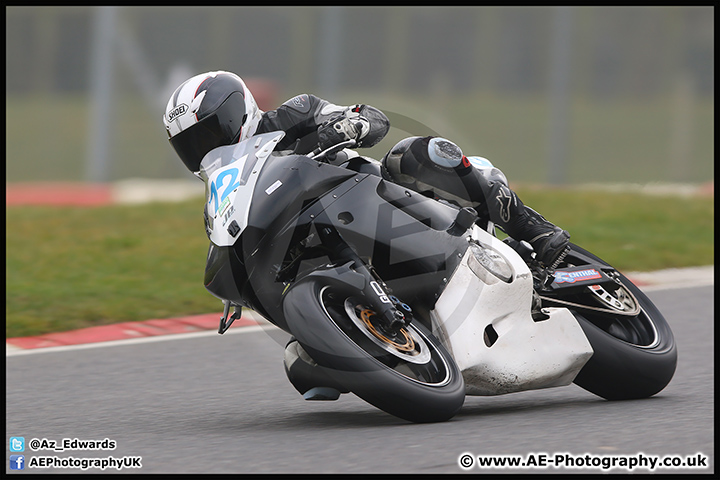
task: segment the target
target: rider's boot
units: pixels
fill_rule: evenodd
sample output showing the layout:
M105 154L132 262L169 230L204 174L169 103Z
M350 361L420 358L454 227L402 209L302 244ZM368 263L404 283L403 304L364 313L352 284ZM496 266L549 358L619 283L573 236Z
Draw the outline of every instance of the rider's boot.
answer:
M530 208L525 206L526 214L529 219L525 225L524 232L516 234L521 240L525 240L532 245L536 253L536 258L547 267L556 268L569 251L569 245L570 233L545 220L542 216Z
M284 355L284 363L285 371L290 382L305 400L337 400L341 393L347 393L350 391L336 382L307 354L294 337L287 344Z

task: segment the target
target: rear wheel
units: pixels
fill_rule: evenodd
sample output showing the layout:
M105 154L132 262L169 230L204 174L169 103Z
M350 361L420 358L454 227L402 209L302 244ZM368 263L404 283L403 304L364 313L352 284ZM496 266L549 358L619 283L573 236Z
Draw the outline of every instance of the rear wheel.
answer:
M319 275L312 275L294 285L286 294L283 306L289 328L310 356L341 384L364 400L388 413L413 422L433 422L449 420L458 412L464 401L464 382L457 366L451 356L427 328L416 321L394 333L387 333L369 305L359 293L346 285Z
M575 379L574 383L591 392L609 400L643 398L651 396L665 388L674 375L677 361L677 351L673 334L665 318L646 295L625 276L617 272L617 286L589 287L586 292L557 298L562 301L586 305L591 308L575 308L569 307L583 329L594 350L594 354ZM606 262L589 252L571 243L571 253L566 257L564 266L578 266L593 263L609 266Z

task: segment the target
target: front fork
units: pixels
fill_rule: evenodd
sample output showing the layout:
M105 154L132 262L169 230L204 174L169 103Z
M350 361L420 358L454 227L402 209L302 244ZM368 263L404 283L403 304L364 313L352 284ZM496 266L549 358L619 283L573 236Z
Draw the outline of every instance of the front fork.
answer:
M323 226L318 228L318 232L323 245L329 248L331 261L341 264L352 262L351 268L356 272L364 276L366 280L362 292L381 321L383 327L387 333L397 333L403 327L409 324L412 319L412 312L411 308L389 293L389 288L373 268L361 259L357 254L342 238L335 228L331 226Z

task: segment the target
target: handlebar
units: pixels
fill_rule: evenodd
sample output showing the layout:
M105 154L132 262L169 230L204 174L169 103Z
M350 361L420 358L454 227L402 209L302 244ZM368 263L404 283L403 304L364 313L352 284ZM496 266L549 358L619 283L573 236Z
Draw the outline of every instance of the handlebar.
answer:
M319 161L332 161L334 157L329 159L329 157L333 156L341 150L345 148L351 148L356 146L357 144L356 140L352 139L337 144L323 151L320 147L316 148L312 153L308 154L308 157L314 160Z

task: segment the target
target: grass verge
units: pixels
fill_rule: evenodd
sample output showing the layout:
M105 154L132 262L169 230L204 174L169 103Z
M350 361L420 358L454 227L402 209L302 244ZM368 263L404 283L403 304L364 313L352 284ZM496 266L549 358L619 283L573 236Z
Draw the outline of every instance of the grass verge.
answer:
M202 199L174 204L155 203L136 206L118 206L83 208L61 207L7 207L6 213L6 337L26 336L112 323L215 312L221 310L221 303L203 288L204 264L208 246L202 219ZM666 268L714 264L714 206L712 198L676 198L626 194L519 188L518 193L523 201L572 234L572 241L591 251L623 271L645 271Z

